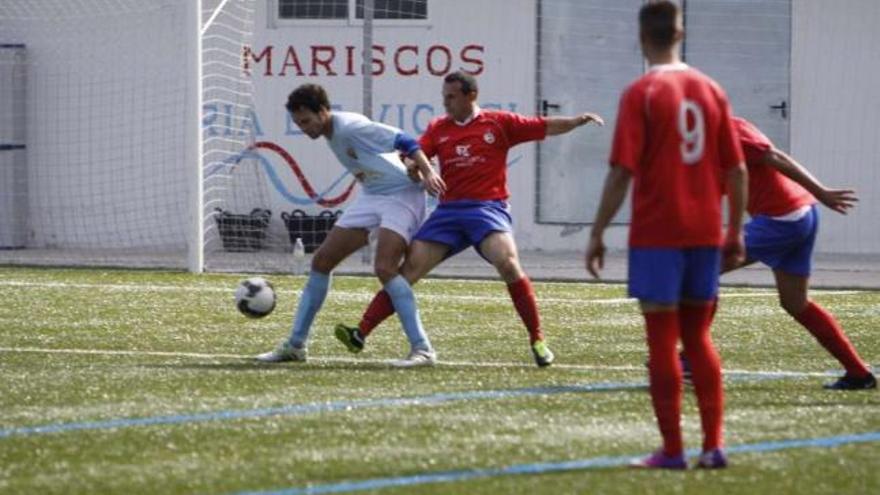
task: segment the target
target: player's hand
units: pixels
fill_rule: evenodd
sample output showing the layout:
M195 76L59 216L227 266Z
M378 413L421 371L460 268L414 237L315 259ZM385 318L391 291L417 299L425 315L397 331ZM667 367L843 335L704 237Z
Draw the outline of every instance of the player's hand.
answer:
M722 272L726 272L742 266L745 262L745 245L742 231L728 231L722 251L723 258L722 265Z
M585 113L578 116L579 121L579 125L586 125L592 122L600 126L604 126L604 121L600 115L593 113Z
M435 172L432 169L429 174L422 178L422 183L430 195L434 196L438 196L446 192L446 185L442 178ZM420 173L417 168L416 172Z
M854 207L858 199L853 190L843 189L826 189L817 195L817 199L824 205L830 209L842 214L847 214L848 210Z
M587 248L585 259L587 271L595 278L601 278L599 273L604 267L604 255L606 251L606 248L601 237L596 237L590 236Z
M410 162L411 163L407 163L406 171L408 176L412 181L417 183L422 181L422 176L420 171L418 167L414 163Z

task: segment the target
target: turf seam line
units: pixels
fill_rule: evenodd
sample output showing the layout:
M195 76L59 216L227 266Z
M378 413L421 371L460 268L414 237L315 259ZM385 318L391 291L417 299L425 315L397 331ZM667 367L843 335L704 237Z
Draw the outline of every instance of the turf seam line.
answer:
M475 479L526 474L543 474L592 469L621 467L626 465L633 460L649 455L643 454L623 456L606 456L567 461L521 464L498 468L489 468L435 472L430 472L407 476L376 478L358 481L346 481L276 490L237 492L237 495L314 495L374 490L385 488L466 481ZM767 441L726 447L727 454L763 453L802 448L832 448L846 445L875 442L880 441L880 431L813 438ZM687 456L693 458L700 454L698 449L688 449Z
M254 361L254 354L195 353L170 351L79 349L64 349L21 347L0 347L0 353L33 353L123 356L180 357L207 359L237 359ZM392 359L377 359L345 357L310 357L307 363L294 363L286 365L265 365L266 369L274 367L283 369L307 366L311 363L332 363L386 365L391 366ZM774 370L723 369L724 374L751 375L759 377L764 375L797 378L838 376L838 371L814 372ZM442 367L505 368L535 368L533 362L480 362L458 361L438 361L436 365ZM592 371L640 371L645 370L644 366L628 365L585 365L554 362L553 369Z
M586 393L611 391L639 390L648 387L646 382L607 382L603 383L529 387L516 389L480 390L438 393L420 396L400 397L294 404L263 408L213 411L185 414L175 414L46 424L29 426L7 427L0 429L0 440L13 437L24 437L82 431L110 430L145 426L170 425L256 419L270 417L293 417L319 413L336 412L372 408L422 406L434 406L452 402L474 400L499 400L541 395L556 395L572 393ZM747 381L748 377L730 376L727 381ZM757 379L762 380L780 379L784 377L769 375Z

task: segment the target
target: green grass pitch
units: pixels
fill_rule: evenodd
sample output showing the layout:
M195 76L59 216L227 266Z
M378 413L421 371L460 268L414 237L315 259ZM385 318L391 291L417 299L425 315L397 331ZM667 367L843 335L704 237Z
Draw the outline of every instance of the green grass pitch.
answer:
M431 369L397 370L386 363L407 353L400 325L392 318L377 329L362 354L351 355L331 335L335 322L355 323L379 284L372 278L337 277L313 328L309 362L264 365L249 358L272 348L287 332L304 277L268 276L278 290L279 306L267 319L249 320L237 312L231 296L242 275L133 271L0 268L0 493L82 494L123 493L197 494L347 492L393 494L531 494L603 493L848 494L880 493L880 395L877 391L829 392L820 387L839 366L779 307L772 289L724 288L713 334L726 370L726 441L733 451L727 471L636 472L614 461L603 466L599 460L646 454L660 444L647 392L642 320L620 284L535 283L543 325L558 362L549 369L537 369L531 360L526 334L500 281L425 280L416 286L422 317L442 363ZM880 291L816 291L813 297L837 316L866 361L880 363ZM693 394L685 393L683 425L688 449L700 447L699 424ZM774 441L844 438L833 445L807 444L776 450Z

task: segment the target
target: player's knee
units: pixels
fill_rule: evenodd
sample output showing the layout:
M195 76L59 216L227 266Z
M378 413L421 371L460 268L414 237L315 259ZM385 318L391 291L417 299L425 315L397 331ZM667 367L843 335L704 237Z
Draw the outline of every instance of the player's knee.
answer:
M311 270L316 271L322 273L329 273L336 267L332 260L328 257L322 254L321 250L318 250L313 257L311 263Z
M502 278L507 281L516 281L524 276L522 269L516 256L511 255L500 258L496 261L495 266Z
M411 284L413 284L424 276L429 270L429 263L417 256L408 256L398 272Z
M374 273L380 280L383 284L388 282L398 274L398 267L390 263L381 262L377 262L374 266Z
M798 316L806 308L807 302L806 298L794 297L780 297L780 306L789 314L794 317Z

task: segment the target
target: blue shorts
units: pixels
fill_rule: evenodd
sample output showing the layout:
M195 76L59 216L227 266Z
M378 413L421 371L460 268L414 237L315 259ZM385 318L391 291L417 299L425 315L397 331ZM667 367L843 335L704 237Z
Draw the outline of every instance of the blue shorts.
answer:
M450 249L446 257L452 256L471 246L479 252L479 243L493 232L513 232L512 221L508 204L504 201L495 200L493 201L457 201L446 203L441 203L431 214L415 235L414 239L447 245Z
M716 247L696 247L692 248L629 248L629 266L628 287L629 295L641 301L659 304L677 304L683 299L702 301L714 300L718 293L721 258L721 249Z
M799 276L809 276L811 272L811 259L819 224L816 206L814 204L805 216L795 221L781 221L762 215L756 215L745 227L746 259L754 261L760 261L772 269Z

